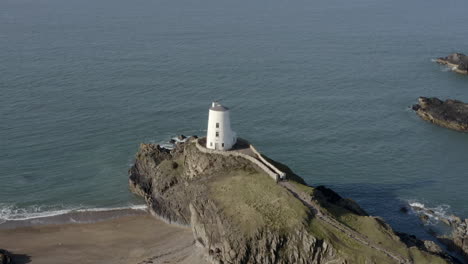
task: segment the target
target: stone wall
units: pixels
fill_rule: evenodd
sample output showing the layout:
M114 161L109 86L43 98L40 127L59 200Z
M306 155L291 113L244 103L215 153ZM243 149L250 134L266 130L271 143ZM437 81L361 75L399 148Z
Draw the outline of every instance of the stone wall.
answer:
M256 149L253 145L250 145L250 149L256 154L259 159L277 174L280 178L281 179L285 179L286 177L286 173L283 172L277 168L272 164L265 159Z

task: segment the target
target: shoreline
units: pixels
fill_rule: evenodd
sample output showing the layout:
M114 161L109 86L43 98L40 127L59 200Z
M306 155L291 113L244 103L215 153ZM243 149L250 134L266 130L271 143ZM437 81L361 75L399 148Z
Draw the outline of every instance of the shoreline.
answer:
M147 205L134 205L136 206L109 208L95 208L71 210L67 211L48 212L44 212L44 215L39 215L31 217L27 217L18 219L1 219L0 226L0 230L7 229L11 229L19 227L28 227L49 225L68 224L76 224L95 223L99 222L127 216L142 215L147 213Z
M71 264L83 262L108 264L119 263L131 264L156 263L186 263L203 264L207 263L203 256L202 249L196 246L191 229L167 224L148 213L140 210L139 214L129 215L115 215L111 218L85 223L69 223L21 226L0 229L0 248L10 251L16 263L51 264L49 263Z

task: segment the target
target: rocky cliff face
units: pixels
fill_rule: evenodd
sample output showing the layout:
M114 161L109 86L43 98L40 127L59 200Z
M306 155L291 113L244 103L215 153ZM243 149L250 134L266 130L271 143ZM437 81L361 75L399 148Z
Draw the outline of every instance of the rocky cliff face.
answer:
M468 132L468 105L460 101L450 99L443 101L437 98L433 98L419 97L419 103L413 106L413 110L423 119L431 122L440 126L463 132Z
M448 235L438 236L439 240L448 247L448 249L461 255L468 264L468 219L461 220L461 219L457 217L453 217L448 221L449 227L450 225L452 232Z
M278 184L267 175L258 167L245 158L203 153L196 147L197 139L191 138L184 143L178 143L173 150L168 150L152 144L142 144L137 154L135 163L130 170L129 182L131 190L145 198L152 213L171 223L190 226L198 244L204 248L207 256L214 263L403 263L452 263L450 259L436 253L423 246L408 245L405 241L380 219L369 216L353 201L342 198L331 190L324 188L314 188L301 184L302 179L280 164L282 170L287 172L289 179L298 179Z
M441 64L447 65L453 69L456 72L464 74L468 74L468 58L465 54L459 53L454 53L446 57L442 57L437 59L436 61Z

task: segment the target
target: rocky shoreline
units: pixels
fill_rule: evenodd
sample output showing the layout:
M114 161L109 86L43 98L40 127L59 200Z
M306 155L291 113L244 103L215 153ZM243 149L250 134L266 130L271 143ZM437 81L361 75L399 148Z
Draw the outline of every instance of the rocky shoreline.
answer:
M468 58L465 54L459 53L453 53L446 57L442 57L437 59L436 61L437 63L449 66L453 71L459 73L464 74L468 74Z
M151 212L167 222L191 227L196 243L202 247L208 259L213 263L388 263L460 263L445 253L433 242L419 240L413 236L394 232L381 218L370 216L352 200L343 198L328 188L307 186L301 178L293 173L288 167L265 157L286 174L287 181L277 183L252 162L239 156L220 155L200 152L197 138L190 137L183 142L176 142L171 150L152 144L141 144L134 164L129 171L129 186L132 191L144 197Z
M450 234L436 234L436 232L431 229L429 230L432 234L436 236L440 242L447 246L448 250L452 251L462 256L468 263L468 219L462 219L454 215L450 215L446 216L437 214L434 210L415 204L417 205L410 205L413 212L415 212L424 224L428 224L431 219L435 219L439 222L443 224L450 229Z
M419 97L418 104L413 105L412 108L422 119L429 121L437 125L451 129L463 132L468 132L468 104L457 100L449 99L443 101L439 99L434 97L430 98L424 97Z

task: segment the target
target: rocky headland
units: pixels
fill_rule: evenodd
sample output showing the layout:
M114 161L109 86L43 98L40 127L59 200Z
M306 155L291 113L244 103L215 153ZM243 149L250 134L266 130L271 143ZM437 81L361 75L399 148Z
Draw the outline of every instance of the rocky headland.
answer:
M247 157L248 153L245 149L223 152L209 151L200 143L200 139L191 137L182 142L177 142L172 150L153 144L141 144L134 164L129 171L129 184L132 191L144 197L152 214L170 223L191 227L196 242L203 250L207 258L213 263L285 263L453 263L458 263L447 255L433 242L419 240L413 236L394 232L381 218L370 216L356 203L351 200L343 198L333 191L323 186L313 187L306 185L303 179L293 173L289 168L262 155L263 159L285 174L287 180L273 179L271 170Z
M435 211L433 209L427 208L416 203L417 204L411 205L411 209L416 213L424 224L428 224L430 221L434 220L443 224L451 230L448 234L436 234L436 232L432 230L429 231L434 234L438 239L441 242L446 245L448 249L461 255L468 263L468 219L462 219L454 215L443 215L439 214Z
M468 132L468 104L462 102L457 100L449 99L443 101L435 97L431 98L423 97L419 97L418 104L413 105L412 109L423 119L431 122L440 126L459 131L464 132Z
M440 64L443 64L448 66L454 71L458 73L464 74L468 74L468 58L465 54L459 53L453 53L446 57L442 57L437 59L436 62Z

